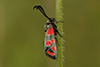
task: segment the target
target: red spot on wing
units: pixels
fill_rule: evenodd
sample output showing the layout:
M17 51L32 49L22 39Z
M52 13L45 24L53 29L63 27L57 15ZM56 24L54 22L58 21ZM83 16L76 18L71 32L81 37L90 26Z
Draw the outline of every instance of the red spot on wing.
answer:
M50 35L51 34L51 30L50 27L47 31L47 35Z
M49 51L47 51L48 54L52 56L56 55L55 54Z
M54 34L53 27L51 29L51 34L53 35Z
M55 40L53 39L51 41L53 44Z
M54 34L53 27L49 28L47 31L47 35L53 35Z
M51 48L52 51L55 51L55 47L53 45Z
M47 46L51 45L51 42L50 41L46 41L45 45Z

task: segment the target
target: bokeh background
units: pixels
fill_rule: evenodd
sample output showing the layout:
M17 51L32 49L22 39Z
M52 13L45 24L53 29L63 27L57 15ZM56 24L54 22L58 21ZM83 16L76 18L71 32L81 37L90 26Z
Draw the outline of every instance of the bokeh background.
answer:
M46 12L49 17L56 17L55 14L56 14L55 11L56 10L55 6L56 1L54 0L0 0L0 67L56 67L56 60L53 60L47 57L44 52L43 49L44 29L44 25L47 20L38 10L32 10L32 7L37 4L42 5ZM63 10L62 8L63 14L63 21L65 21L65 23L63 24L63 28L65 35L64 33L63 38L65 41L63 46L65 47L63 54L65 58L64 57L63 67L100 67L100 0L63 0L62 2Z

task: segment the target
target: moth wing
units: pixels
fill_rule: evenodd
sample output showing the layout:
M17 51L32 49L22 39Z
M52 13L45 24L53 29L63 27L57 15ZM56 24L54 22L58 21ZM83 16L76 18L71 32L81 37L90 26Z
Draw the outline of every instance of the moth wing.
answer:
M57 55L56 43L55 38L54 31L53 27L49 27L51 28L48 28L45 34L44 44L44 48L46 55L53 59L56 59Z

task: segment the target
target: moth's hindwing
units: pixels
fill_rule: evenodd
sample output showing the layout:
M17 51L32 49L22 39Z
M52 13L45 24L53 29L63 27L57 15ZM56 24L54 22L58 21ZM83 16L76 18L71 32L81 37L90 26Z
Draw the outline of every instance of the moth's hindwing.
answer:
M44 45L44 49L47 56L53 59L56 59L57 57L57 52L56 45L55 34L54 30L55 30L51 24L50 24L48 28L47 26L47 29L45 33Z

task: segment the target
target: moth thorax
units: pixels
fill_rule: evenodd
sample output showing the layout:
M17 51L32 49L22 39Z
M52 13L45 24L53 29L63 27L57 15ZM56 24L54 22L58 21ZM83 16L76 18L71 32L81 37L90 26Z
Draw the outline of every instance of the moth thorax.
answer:
M49 21L47 21L44 26L45 29L44 29L46 33L47 30L50 26L51 22Z
M49 28L51 26L51 22L49 21L47 21L45 25L46 28Z

